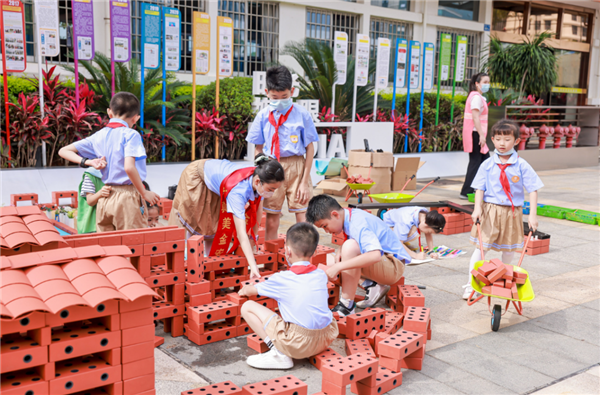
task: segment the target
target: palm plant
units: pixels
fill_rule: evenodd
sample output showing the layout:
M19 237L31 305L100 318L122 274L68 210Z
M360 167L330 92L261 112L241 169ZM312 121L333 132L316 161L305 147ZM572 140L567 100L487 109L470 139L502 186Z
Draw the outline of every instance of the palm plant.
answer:
M163 80L160 69L146 70L144 90L144 117L145 123L152 127L154 133L169 136L177 144L189 141L184 133L190 125L189 111L178 105L192 101L190 95L177 96L173 94L177 89L188 84L168 77L166 81L167 101L162 101L162 86ZM79 78L87 83L96 95L95 109L100 113L106 113L106 109L109 108L112 95L112 84L111 61L107 56L101 53L96 53L93 62L80 61L81 66L85 69L89 77L79 72ZM132 93L139 98L141 97L140 64L133 57L129 63L115 63L115 92L123 91ZM166 117L169 121L166 126L162 125L162 106L166 107ZM74 66L63 66L68 70L74 73ZM140 128L145 132L150 132L149 128Z
M285 45L282 54L291 56L297 61L304 72L299 74L298 80L301 90L299 99L306 99L319 100L319 105L331 107L332 97L332 88L337 72L332 50L329 44L309 39L302 42L292 42ZM354 57L348 56L347 79L345 85L337 85L335 100L335 114L339 116L340 121L347 121L352 119L352 113L355 61ZM365 86L357 87L357 95L356 112L360 114L372 111L373 105L373 94L374 86L372 80ZM375 60L371 59L369 65L370 70L375 70Z
M511 88L519 91L519 101L524 93L540 96L545 93L550 92L558 77L557 66L557 59L553 48L546 42L553 36L549 33L545 32L534 38L525 37L521 44L507 45L502 44L496 37L492 37L489 46L489 55L484 63L484 68L488 69L491 80L502 85L506 88Z

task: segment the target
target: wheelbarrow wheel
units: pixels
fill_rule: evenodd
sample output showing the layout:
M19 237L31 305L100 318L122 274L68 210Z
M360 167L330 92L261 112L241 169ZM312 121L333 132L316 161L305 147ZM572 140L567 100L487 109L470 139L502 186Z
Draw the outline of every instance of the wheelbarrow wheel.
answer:
M491 327L492 331L496 331L500 328L501 314L501 306L497 304L495 305L494 306L491 321Z
M363 194L364 193L360 192L358 194L358 204L362 204L363 198Z
M384 220L383 219L384 214L389 210L386 209L379 209L377 213L377 215L380 219Z

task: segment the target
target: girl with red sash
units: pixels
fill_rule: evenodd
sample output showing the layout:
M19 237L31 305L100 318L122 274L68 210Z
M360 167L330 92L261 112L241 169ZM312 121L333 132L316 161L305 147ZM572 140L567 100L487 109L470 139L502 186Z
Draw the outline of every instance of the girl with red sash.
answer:
M464 151L469 153L469 161L464 183L460 195L461 199L468 199L467 194L474 193L474 189L470 186L482 162L489 157L489 149L487 145L486 140L488 125L488 106L485 98L482 94L488 92L490 85L490 81L489 76L485 73L479 73L472 76L469 86L470 92L466 102L465 107L463 130L463 143Z
M227 160L197 160L187 166L180 178L169 219L169 224L186 228L188 235L203 235L205 239L205 253L210 256L218 256L232 253L240 245L251 267L251 278L260 277L254 257L252 244L248 235L253 235L253 245L257 239L259 219L262 215L262 199L271 196L284 180L284 171L280 164L264 155L257 155L254 162L255 166L242 168L238 165Z

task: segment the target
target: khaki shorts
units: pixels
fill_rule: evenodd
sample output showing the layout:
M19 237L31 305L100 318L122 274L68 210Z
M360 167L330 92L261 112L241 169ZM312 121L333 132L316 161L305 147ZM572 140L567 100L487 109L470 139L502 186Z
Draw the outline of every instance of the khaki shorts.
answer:
M132 185L111 185L111 192L108 197L99 199L96 212L97 232L105 232L118 230L139 229L148 228L148 211L146 203L135 187Z
M265 330L277 350L290 357L296 359L301 359L313 356L327 349L338 336L339 332L336 319L332 319L332 322L326 328L315 330L307 329L293 323L285 322L279 315L274 314L267 323Z
M403 275L405 266L404 263L392 255L385 253L382 257L380 261L368 267L362 269L361 273L362 277L369 279L379 284L386 285L391 285L397 283Z
M280 188L277 189L272 197L264 200L263 208L267 213L276 214L281 212L284 202L287 196L289 212L305 212L308 206L308 201L313 195L310 174L307 179L307 185L309 193L308 199L305 204L301 204L297 201L296 196L301 184L304 173L305 161L305 156L292 156L290 157L280 158L280 163L284 170L285 180Z

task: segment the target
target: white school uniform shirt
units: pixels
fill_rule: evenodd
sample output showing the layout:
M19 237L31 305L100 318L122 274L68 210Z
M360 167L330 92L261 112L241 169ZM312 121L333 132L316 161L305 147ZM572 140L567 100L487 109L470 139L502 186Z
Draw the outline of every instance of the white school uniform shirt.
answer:
M259 295L277 300L282 319L286 322L293 323L307 329L316 330L325 328L331 323L333 316L327 304L328 296L328 278L323 270L318 269L308 273L297 275L291 271L278 272L270 276L268 280L255 285ZM311 263L307 261L300 261L291 266L306 266Z
M419 214L422 212L427 213L429 212L428 208L413 206L389 210L383 215L383 220L385 224L393 228L394 233L398 236L399 240L403 242L411 241L418 236L418 231L413 235L409 241L408 237L411 229L414 225L418 229L420 221L419 220Z
M539 177L531 166L515 152L514 152L506 163L512 164L505 169L511 190L513 203L515 207L521 207L524 203L524 188L530 193L541 189L544 185ZM495 153L482 163L476 175L471 187L477 190L484 190L484 196L483 200L488 203L505 206L511 206L511 203L503 189L500 180L501 168L497 165L502 163L498 155Z
M204 172L204 182L211 191L220 196L220 186L225 177L237 170L241 168L248 167L247 163L233 163L227 160L218 160L209 160L205 163ZM245 209L247 201L254 201L258 194L253 190L252 183L252 177L241 181L227 194L227 212L233 214L236 218L245 219Z
M471 100L471 109L477 109L479 110L479 114L481 115L484 109L484 103L488 103L485 97L481 95L475 95ZM476 128L474 126L473 131L476 131Z

